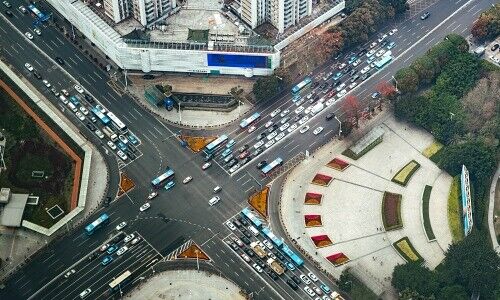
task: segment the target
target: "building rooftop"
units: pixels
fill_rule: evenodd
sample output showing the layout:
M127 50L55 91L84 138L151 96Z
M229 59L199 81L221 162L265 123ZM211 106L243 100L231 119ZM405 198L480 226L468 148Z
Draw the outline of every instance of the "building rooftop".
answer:
M0 224L4 226L13 227L20 227L21 225L23 215L24 211L28 198L29 194L11 194L11 197L9 203L5 205L0 216Z

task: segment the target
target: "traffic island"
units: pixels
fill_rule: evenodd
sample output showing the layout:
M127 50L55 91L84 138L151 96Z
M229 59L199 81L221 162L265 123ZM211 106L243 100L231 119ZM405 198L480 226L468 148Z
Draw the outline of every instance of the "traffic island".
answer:
M269 187L267 186L266 185L263 189L251 195L248 200L249 204L260 214L265 218L267 219L268 215L268 203Z
M135 184L132 179L131 179L123 172L121 172L120 175L120 183L118 193L118 197L121 196L131 190L135 187Z
M181 134L180 139L186 143L188 148L194 152L196 153L200 152L203 148L211 142L215 140L218 137L212 137L192 136L182 136Z
M187 249L180 253L176 256L176 259L195 259L207 261L211 259L195 244L190 245Z

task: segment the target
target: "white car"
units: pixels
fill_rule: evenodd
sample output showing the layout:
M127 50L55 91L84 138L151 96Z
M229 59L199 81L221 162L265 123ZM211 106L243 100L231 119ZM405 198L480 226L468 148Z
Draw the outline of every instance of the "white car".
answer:
M158 193L157 192L153 192L149 194L147 198L149 200L151 200L157 196L158 196Z
M77 271L73 270L75 269L73 269L69 270L69 271L65 273L64 278L66 278L66 279Z
M150 208L151 204L150 206L150 203L146 203L144 204L140 207L140 211L142 212Z
M391 36L393 35L399 30L395 28L393 29L389 32L390 37Z
M119 256L126 252L128 249L128 247L126 246L121 247L117 252L118 257Z
M216 204L220 201L220 197L219 196L216 196L212 197L209 201L209 205L212 206Z
M271 118L275 117L277 115L281 112L281 109L278 108L274 110L270 115Z
M107 143L108 147L112 150L116 150L117 148L115 144L111 141L107 141Z
M313 107L314 106L310 106L304 110L304 114L307 115L310 113Z
M280 117L284 117L291 111L289 109L285 109L287 110L282 111L280 115Z
M307 285L311 283L311 280L306 276L302 274L301 273L300 278L306 285Z
M357 86L357 82L354 82L349 85L349 89L352 89L356 87Z
M77 111L79 112L76 112L76 116L82 121L86 120L85 119L85 117L81 112Z
M124 239L124 243L127 243L135 238L135 235L133 234L129 234L131 235L127 235Z
M275 142L274 138L273 140L268 141L265 145L265 148L268 148L272 146Z
M48 88L52 87L51 86L51 85L45 78L43 81L42 79L43 84Z
M33 39L33 35L29 32L26 32L25 35L28 39L32 40Z
M278 133L277 131L273 131L271 134L267 135L267 139L269 140L273 140L274 138Z
M256 130L257 127L254 125L252 125L248 130L248 131L246 132L251 133Z
M282 132L276 136L275 139L276 142L282 139L285 135L285 134L286 133Z
M377 46L377 42L372 42L370 45L370 49L371 49Z
M305 285L304 290L310 297L315 297L316 295L312 289L307 286L306 287Z
M228 221L225 223L228 228L233 231L237 229L236 228L234 224L230 221Z
M345 65L347 64L343 63L337 68L340 70L341 70L347 66Z
M260 273L264 272L263 271L261 267L255 263L252 265L255 270Z
M89 113L89 112L85 107L81 106L79 108L81 112L85 115L88 115Z
M295 111L296 115L297 114L301 113L304 109L304 107L303 106L299 106Z
M298 128L298 127L297 123L295 123L291 125L291 126L286 130L290 133Z
M353 68L354 67L358 66L362 61L360 60L362 59L358 59L354 62L353 62L352 66L353 64Z
M367 72L371 69L370 66L368 66L364 67L361 71L361 74L365 74Z
M264 145L265 141L264 140L262 140L258 142L254 145L255 150L256 149L257 149Z
M141 241L141 238L140 237L136 237L135 239L131 241L131 245L134 245Z
M373 49L369 51L368 51L366 55L368 57L374 56L373 55L377 52L375 51L377 50Z
M346 84L344 83L340 84L336 89L338 93L339 92L345 88Z
M240 163L237 163L237 164L230 168L229 171L231 173L233 173L240 168L241 164L240 166Z
M41 36L41 32L40 28L36 27L32 30L39 36Z
M190 182L193 178L192 176L189 176L187 177L183 180L184 185L185 184L186 184Z
M126 222L122 222L120 223L116 226L116 230L119 231L123 229L123 228L127 226L127 223Z
M387 37L387 34L385 34L379 38L378 41L380 43L384 41Z
M273 125L273 122L271 121L269 121L265 124L265 128L268 128Z
M64 95L59 95L59 98L66 106L69 102Z
M242 254L241 255L241 256L245 262L249 263L251 261L248 255L244 253Z
M275 247L267 240L264 240L263 243L269 250L271 250Z
M307 126L302 127L299 132L302 134L308 131L310 127L308 126L310 125L305 125Z
M290 125L289 123L287 123L283 124L279 129L281 133L282 132L287 129Z
M212 165L211 162L208 162L202 165L202 170L206 170L207 169Z
M128 144L128 140L125 136L120 134L119 136L119 140L124 144Z
M335 103L336 99L333 97L331 98L327 101L326 101L325 105L328 106L330 106Z
M126 154L120 150L118 150L117 153L120 158L125 161L128 158Z
M84 93L84 91L82 87L78 85L75 85L74 87L76 91L82 94Z
M25 68L29 70L28 71L32 72L34 69L29 63L25 63Z
M383 55L386 51L385 49L381 49L375 54L377 58L378 57L379 57Z
M70 96L69 92L65 89L62 89L61 92L65 97L69 97Z
M310 272L307 274L308 276L312 281L317 282L318 280L317 276L311 272Z
M320 134L323 130L324 128L320 126L321 127L317 127L313 132L314 135L316 135Z
M301 125L308 121L309 120L309 116L304 116L303 118L299 120L299 124Z
M96 131L95 129L95 133L99 138L103 139L105 137L103 133L98 129Z
M348 90L344 89L337 94L338 99L339 99L347 94L347 91Z

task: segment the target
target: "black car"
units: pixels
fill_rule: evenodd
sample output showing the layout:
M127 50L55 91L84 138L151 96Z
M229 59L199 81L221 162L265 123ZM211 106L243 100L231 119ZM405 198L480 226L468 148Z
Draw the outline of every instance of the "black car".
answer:
M95 251L97 252L94 252L88 256L88 260L91 261L98 257L99 256L99 252Z
M298 288L298 287L295 283L295 282L289 279L286 280L288 281L286 281L289 286L294 290L297 290Z
M245 145L239 148L238 151L240 153L241 153L248 149L249 147L248 143L247 145L246 143Z
M155 78L155 76L151 74L144 74L142 77L143 79L150 80Z
M252 235L249 231L245 229L241 229L242 233L248 238L251 238L252 236Z
M278 253L275 253L276 257L280 259L281 260L285 260L285 258L280 252L276 252Z
M329 112L326 116L326 120L328 121L332 119L332 117L333 119L335 115L334 114L330 112L330 114Z
M344 68L342 72L345 74L349 73L352 69L352 67L350 66L346 66L348 67Z
M242 217L240 217L239 216L238 221L245 226L249 225L247 221Z
M37 72L39 71L34 70L33 73L36 78L40 80L41 78L42 80L42 77L40 73Z
M354 82L360 77L359 74L356 74L356 75L352 77L350 81L353 82Z
M256 261L257 265L258 265L262 268L265 268L266 266L266 265L261 259L257 259Z
M5 13L7 16L12 17L13 17L13 13L9 10L6 10Z
M124 232L120 232L118 235L113 238L111 242L115 244L121 241L126 235Z
M271 271L267 272L267 274L274 280L278 280L278 277L275 272Z
M92 131L95 131L96 128L92 123L88 122L87 121L86 126L87 128Z
M296 275L292 275L291 277L294 282L298 285L302 284L301 283L301 281Z
M126 153L132 161L134 159L137 157L134 153L129 150L127 150Z
M260 162L255 166L259 169L262 169L266 164L267 166L267 161L266 162L265 160Z
M316 88L319 84L319 82L313 82L311 86L312 88Z
M245 236L241 236L240 239L243 243L248 245L249 244L252 242L246 237Z
M227 244L231 245L230 246L234 251L238 251L239 249L239 248L237 244L233 242L231 242Z
M272 133L274 131L278 128L280 127L276 124L272 126L267 129L268 133Z
M500 46L497 42L496 44L495 44L491 47L491 51L493 51L497 50Z
M209 161L213 158L213 154L210 154L205 156L204 155L204 159L203 157L204 162L208 162Z
M241 159L241 164L244 165L248 163L252 158L251 156L249 156L245 157L242 161Z
M297 114L292 120L294 122L298 122L303 116L303 114L301 113Z
M87 101L90 105L91 104L95 103L95 101L92 96L88 95L90 94L85 93L84 96L84 97Z
M371 74L371 72L366 72L368 73L363 74L360 78L362 81L366 80Z
M257 136L256 140L259 141L266 137L267 133L265 131L261 133Z
M367 52L367 50L366 49L362 49L357 55L359 57L360 57L366 54Z
M227 167L231 168L232 167L238 163L238 160L234 158L232 159L228 162Z
M56 62L60 64L60 65L64 65L65 64L64 60L60 57L55 57Z
M380 45L381 48L382 46L382 48L386 46L389 42L388 40L384 40Z
M253 251L252 250L248 248L244 248L243 250L249 257L253 257L255 255Z
M334 82L334 87L336 87L340 85L341 83L341 81L339 80Z

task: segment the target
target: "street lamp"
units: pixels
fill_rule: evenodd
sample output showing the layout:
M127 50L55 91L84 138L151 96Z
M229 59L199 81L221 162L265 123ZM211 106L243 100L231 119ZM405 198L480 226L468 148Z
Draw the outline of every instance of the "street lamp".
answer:
M397 81L393 75L392 78L394 81L396 85L395 88L397 92L399 92L397 86Z
M242 102L238 99L238 116L242 115L241 114L241 106Z
M181 111L181 107L180 102L177 102L178 104L179 121L179 124L183 123L182 122Z
M337 120L339 124L339 134L338 132L339 139L341 138L342 128L342 124L340 120L338 119L336 115L334 115L335 120Z

